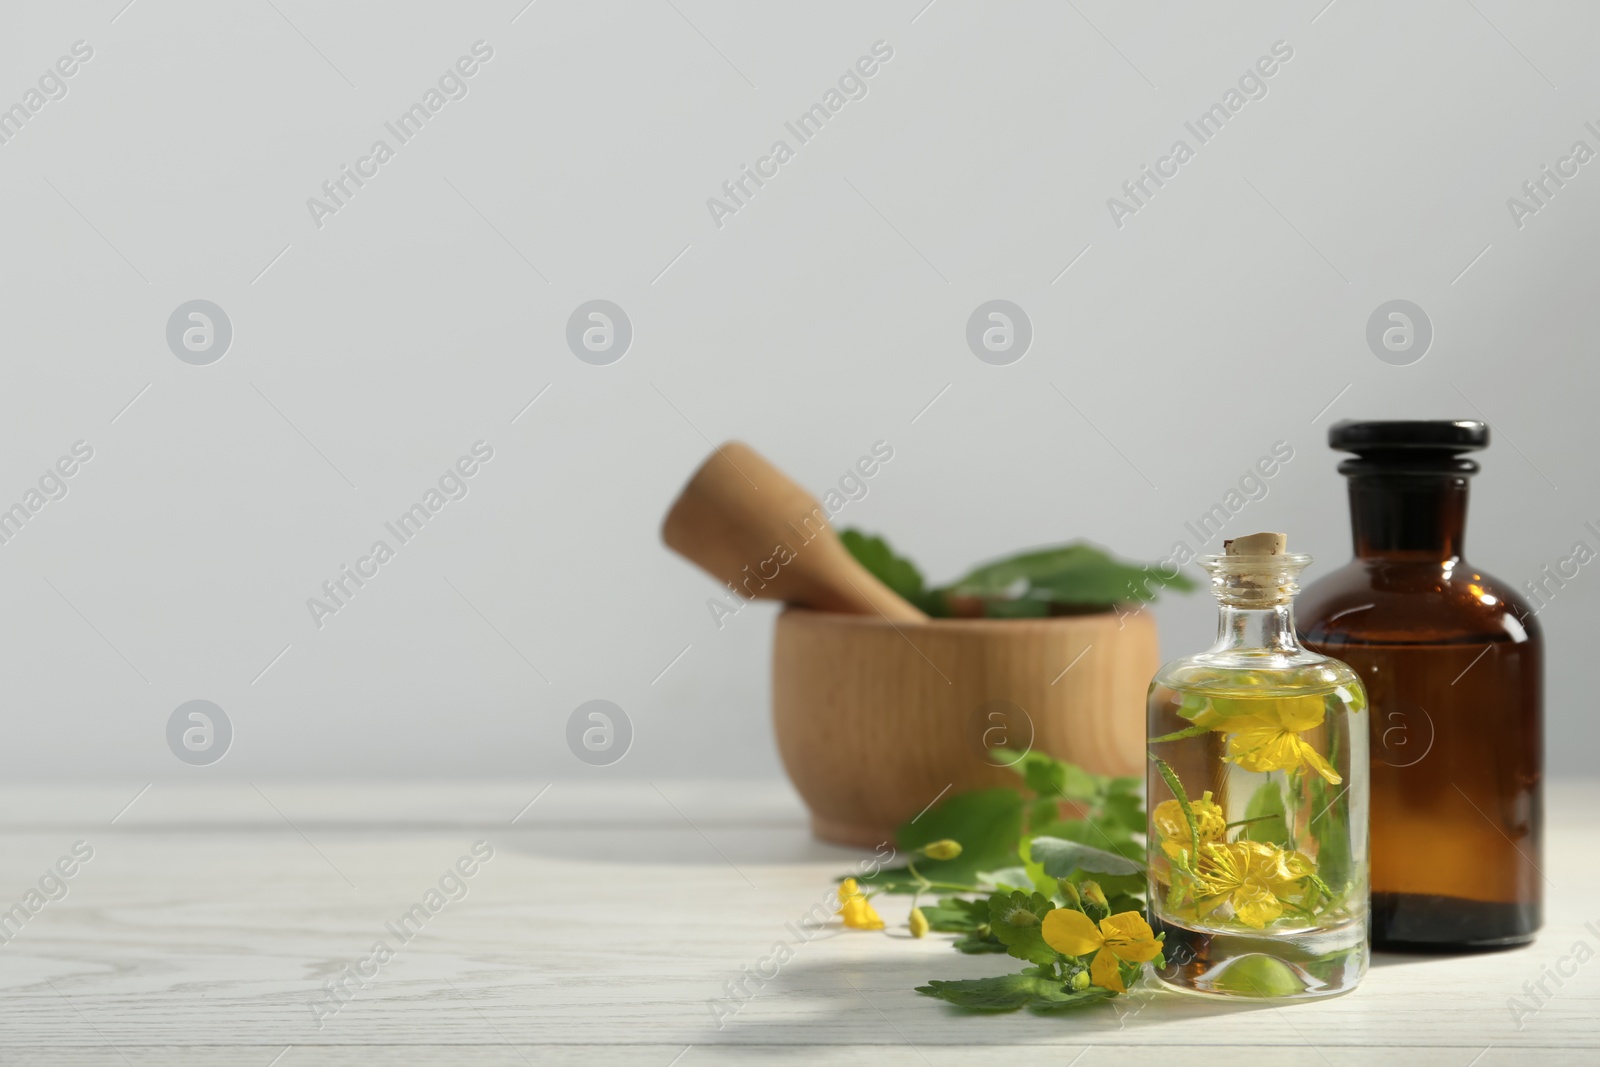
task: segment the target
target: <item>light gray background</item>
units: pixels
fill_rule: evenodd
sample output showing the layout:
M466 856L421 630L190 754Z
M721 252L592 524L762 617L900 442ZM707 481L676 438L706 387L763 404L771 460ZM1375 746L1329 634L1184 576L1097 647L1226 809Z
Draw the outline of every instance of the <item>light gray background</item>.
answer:
M1297 454L1229 531L1279 527L1326 566L1349 557L1344 486L1324 445L1327 423L1345 416L1486 417L1497 433L1473 492L1469 558L1516 585L1568 554L1600 511L1593 457L1593 326L1600 163L1591 164L1519 231L1505 202L1600 120L1599 13L1592 5L1473 0L1213 5L927 1L743 4L717 0L415 4L111 0L7 6L0 13L0 103L10 104L80 38L96 54L0 153L1 498L9 505L80 438L96 455L0 554L0 686L8 706L0 772L9 777L778 775L766 691L773 608L750 608L717 631L705 606L715 584L659 545L660 516L711 441L741 437L818 492L882 438L896 455L840 520L886 533L936 580L1013 548L1085 536L1134 558L1157 558L1278 439ZM1588 566L1548 608L1550 766L1585 773L1599 736L1589 684L1600 580ZM304 603L480 438L496 455L429 527L319 631ZM481 38L495 58L335 216L314 227L305 202ZM738 215L716 228L705 202L881 39L895 57ZM1295 54L1213 142L1119 230L1105 204L1279 39ZM634 750L609 769L580 765L564 743L567 715L595 697L616 701L634 719ZM167 716L189 699L215 700L233 719L233 750L209 768L182 765L165 746ZM1411 367L1380 363L1363 339L1371 310L1396 297L1422 305L1437 332L1431 352ZM966 348L966 318L988 299L1014 300L1033 320L1033 349L1014 366L986 366ZM232 350L210 367L179 362L163 338L171 310L195 297L216 301L233 320ZM633 348L611 367L580 363L563 341L571 310L598 297L627 309ZM1209 597L1161 605L1166 652L1193 651L1212 635Z

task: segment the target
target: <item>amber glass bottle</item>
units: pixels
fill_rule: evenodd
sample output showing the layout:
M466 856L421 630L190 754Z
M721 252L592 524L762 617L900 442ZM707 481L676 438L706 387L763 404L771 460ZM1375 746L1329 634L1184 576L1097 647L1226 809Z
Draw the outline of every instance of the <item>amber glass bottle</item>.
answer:
M1457 951L1529 943L1541 924L1542 734L1542 638L1532 611L1519 595L1462 558L1469 476L1479 467L1463 455L1488 445L1488 427L1473 421L1343 422L1330 428L1330 446L1355 454L1338 468L1348 479L1355 559L1312 585L1300 596L1300 632L1308 646L1350 664L1360 675L1370 700L1372 936L1375 949Z

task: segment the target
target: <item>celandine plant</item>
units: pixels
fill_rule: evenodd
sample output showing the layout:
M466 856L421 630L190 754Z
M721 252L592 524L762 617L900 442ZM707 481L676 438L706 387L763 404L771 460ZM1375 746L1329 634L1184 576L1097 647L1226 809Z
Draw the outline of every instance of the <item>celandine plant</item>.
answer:
M1147 821L1139 779L1099 777L1041 753L993 749L994 760L1021 775L1023 789L980 789L952 796L896 831L899 850L914 858L906 865L842 883L838 913L845 927L881 931L886 925L871 900L882 893L911 893L910 933L919 938L932 931L957 933L958 952L1007 954L1029 965L991 978L929 982L918 991L968 1009L1054 1011L1104 1001L1125 993L1149 969L1170 989L1238 997L1317 997L1347 991L1361 979L1368 964L1368 741L1365 692L1351 667L1298 645L1291 612L1297 577L1310 558L1285 554L1282 535L1257 534L1227 542L1227 555L1202 558L1221 606L1218 641L1209 651L1166 664L1152 682L1149 700L1149 797L1156 803ZM925 893L949 894L922 907Z
M917 990L970 1010L1011 1011L1025 1006L1042 1013L1102 1002L1127 992L1148 963L1164 966L1163 943L1144 918L1145 867L1142 838L1146 823L1138 778L1097 776L1043 754L994 749L993 758L1021 775L1023 789L980 789L952 796L896 831L900 851L914 858L904 866L842 881L838 913L844 927L882 931L886 925L871 900L880 894L911 894L909 930L917 938L934 931L959 934L952 947L966 954L1005 954L1027 963L1025 968L977 980L931 981ZM921 905L923 894L943 894L935 904Z

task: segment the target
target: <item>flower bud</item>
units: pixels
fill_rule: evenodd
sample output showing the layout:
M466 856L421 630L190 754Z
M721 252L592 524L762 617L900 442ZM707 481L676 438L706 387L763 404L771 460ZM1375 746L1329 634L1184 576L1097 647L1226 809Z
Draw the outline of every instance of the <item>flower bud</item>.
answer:
M930 859L937 860L949 860L958 857L962 851L962 844L950 839L941 839L924 846L919 850Z
M1079 888L1085 901L1103 909L1108 909L1108 903L1103 891L1096 881L1085 880Z
M910 912L909 925L911 933L914 938L923 938L929 930L929 923L919 906Z
M1087 989L1090 984L1090 973L1086 970L1079 970L1073 977L1071 981L1071 986L1074 991L1082 991Z
M1068 906L1080 910L1082 902L1077 888L1068 878L1059 878L1058 887Z

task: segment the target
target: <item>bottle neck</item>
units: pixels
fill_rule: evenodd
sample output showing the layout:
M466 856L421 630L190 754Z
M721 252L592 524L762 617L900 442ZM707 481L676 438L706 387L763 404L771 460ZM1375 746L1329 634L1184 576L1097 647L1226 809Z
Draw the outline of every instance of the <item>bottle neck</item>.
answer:
M1210 651L1262 650L1292 654L1301 651L1296 635L1292 601L1262 608L1244 608L1223 601L1220 605L1217 642Z
M1369 473L1349 477L1349 491L1354 553L1359 558L1380 558L1422 561L1442 561L1461 558L1468 497L1468 478L1459 473Z

